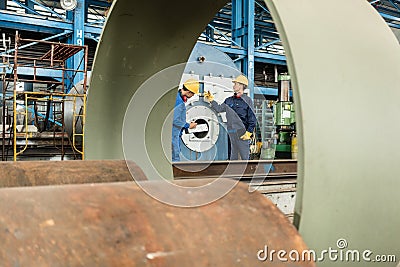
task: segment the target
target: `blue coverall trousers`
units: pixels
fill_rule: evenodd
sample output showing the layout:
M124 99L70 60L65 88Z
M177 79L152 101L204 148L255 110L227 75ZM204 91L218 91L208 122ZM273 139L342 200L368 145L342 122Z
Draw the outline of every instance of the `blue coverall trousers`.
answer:
M175 162L180 161L180 141L182 133L180 132L182 131L181 129L174 126L173 125L172 134L172 161Z
M233 132L228 134L229 136L230 159L231 160L239 160L238 156L240 155L241 160L249 160L250 152L250 141L248 140L244 140L240 139L237 132Z

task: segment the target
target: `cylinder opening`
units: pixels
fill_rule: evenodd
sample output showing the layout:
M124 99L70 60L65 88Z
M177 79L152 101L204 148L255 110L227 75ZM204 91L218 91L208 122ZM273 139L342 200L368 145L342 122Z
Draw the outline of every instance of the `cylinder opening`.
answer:
M201 132L198 132L194 133L195 136L200 139L205 138L207 135L209 130ZM199 125L204 124L208 125L207 126L207 129L209 129L209 125L207 121L204 119L198 119L194 121Z

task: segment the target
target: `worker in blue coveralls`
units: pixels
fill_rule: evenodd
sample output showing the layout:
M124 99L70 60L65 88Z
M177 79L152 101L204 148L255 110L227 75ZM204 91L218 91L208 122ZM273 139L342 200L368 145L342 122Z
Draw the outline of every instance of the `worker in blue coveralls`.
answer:
M256 125L256 119L252 100L244 92L248 85L248 80L244 75L240 75L233 80L233 85L234 95L225 99L224 103L219 104L214 101L214 96L209 92L205 92L204 96L207 101L211 103L211 107L218 112L226 112L227 124L227 129L229 137L230 148L229 159L232 160L238 160L240 155L241 160L248 160L250 155L250 142L251 136Z
M179 89L177 94L176 99L174 111L172 133L172 161L180 161L180 140L184 130L187 133L188 129L192 129L196 127L198 123L192 122L188 123L186 120L186 109L185 102L190 98L196 94L198 94L200 85L199 81L193 78L186 80L183 84L181 89Z

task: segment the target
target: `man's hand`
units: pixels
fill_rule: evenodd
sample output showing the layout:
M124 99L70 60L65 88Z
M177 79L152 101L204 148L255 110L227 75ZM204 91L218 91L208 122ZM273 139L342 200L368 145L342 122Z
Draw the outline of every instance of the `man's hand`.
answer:
M247 131L246 130L245 134L240 137L240 139L245 140L250 140L251 138L252 133L249 132Z
M204 97L207 101L211 103L214 99L214 95L209 91L208 91L204 93Z
M190 129L192 129L196 127L197 125L197 123L193 122L191 122L189 128Z

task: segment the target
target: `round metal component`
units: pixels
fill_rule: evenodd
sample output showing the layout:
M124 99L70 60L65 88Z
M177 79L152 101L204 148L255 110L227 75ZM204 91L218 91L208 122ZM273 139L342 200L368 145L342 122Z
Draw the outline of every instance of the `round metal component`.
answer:
M207 58L203 56L199 56L201 57L198 57L198 61L201 63L203 63L206 59Z
M307 248L295 229L284 215L268 200L260 194L249 194L246 186L242 184L233 189L231 193L219 201L200 208L178 208L163 204L149 197L134 182L101 184L52 186L29 188L3 188L0 192L0 215L1 241L0 260L3 266L190 266L254 266L264 263L270 266L282 266L288 262L281 263L276 257L263 263L258 258L265 257L264 248L289 251L295 250L300 253ZM182 186L197 186L210 182L210 180L178 182ZM300 261L293 263L297 266L316 266L310 261ZM153 187L164 186L159 182L145 181ZM229 179L224 183L233 183Z
M61 7L65 10L70 11L75 9L77 5L77 0L60 0Z
M30 186L53 185L72 184L93 183L116 182L139 180L147 180L142 170L134 163L121 160L115 161L106 161L38 161L2 162L0 164L0 187L17 187Z
M206 124L209 131L197 133L183 134L182 139L183 143L190 149L197 152L202 152L206 151L210 149L214 146L217 141L219 133L219 123L218 118L215 112L210 108L204 105L197 105L193 106L189 105L187 108L187 112L186 116L188 121L193 121L199 124ZM195 102L195 104L199 102Z

